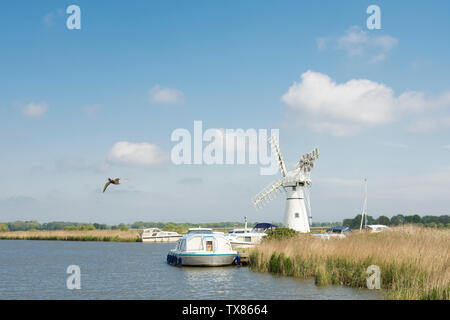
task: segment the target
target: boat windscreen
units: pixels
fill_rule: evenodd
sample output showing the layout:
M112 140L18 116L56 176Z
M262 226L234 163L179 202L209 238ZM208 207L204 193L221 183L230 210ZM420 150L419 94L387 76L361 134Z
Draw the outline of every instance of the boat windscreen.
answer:
M211 234L213 233L212 230L190 230L189 229L188 234Z

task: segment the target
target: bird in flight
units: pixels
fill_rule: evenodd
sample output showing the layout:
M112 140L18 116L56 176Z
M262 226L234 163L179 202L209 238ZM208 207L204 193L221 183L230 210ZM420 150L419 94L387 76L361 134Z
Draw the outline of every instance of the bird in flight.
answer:
M108 180L105 185L103 191L104 193L105 191L110 184L114 184L116 185L120 184L120 178L113 179L109 178L108 179Z

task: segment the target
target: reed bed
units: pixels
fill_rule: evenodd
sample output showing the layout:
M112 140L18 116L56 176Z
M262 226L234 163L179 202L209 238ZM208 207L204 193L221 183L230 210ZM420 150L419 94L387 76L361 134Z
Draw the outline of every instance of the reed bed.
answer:
M381 273L381 289L387 299L427 299L450 300L450 229L435 229L411 226L393 228L379 233L356 233L343 239L332 239L328 240L316 238L307 233L293 238L281 240L266 240L250 251L250 268L255 271L268 272L305 279L314 278L316 285L323 286L333 284L338 284L358 288L366 288L367 268L371 265L379 266Z
M129 230L125 231L117 230L56 230L54 231L20 231L0 232L0 239L13 240L54 240L77 241L102 241L125 242L136 242L141 240L137 230Z

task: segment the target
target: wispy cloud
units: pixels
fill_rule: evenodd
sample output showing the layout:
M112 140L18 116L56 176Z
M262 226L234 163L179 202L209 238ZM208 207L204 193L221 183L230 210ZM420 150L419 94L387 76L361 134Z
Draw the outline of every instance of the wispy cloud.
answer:
M48 103L30 103L26 105L25 106L22 111L23 115L33 118L38 118L45 114L48 110L49 108L47 104Z
M160 164L164 162L169 158L167 156L157 145L144 142L138 143L129 142L125 141L121 141L114 144L108 155L108 161L112 163L119 164L135 166L151 166Z
M42 23L43 21L44 25L50 28L54 26L56 22L54 21L64 16L64 11L61 9L56 9L44 15L43 19L42 17Z
M353 26L346 30L345 34L337 38L327 37L320 37L316 38L317 50L322 51L330 46L339 50L345 51L349 57L363 56L370 55L368 62L370 63L374 63L386 60L390 51L397 46L399 41L395 38L389 35L376 35L369 33L357 26Z
M411 123L408 127L408 131L415 133L429 134L443 129L447 129L450 128L450 117L446 116L448 117L436 117L417 120Z
M96 115L99 111L100 110L100 106L98 105L86 105L81 108L81 110L84 114L88 116L92 116Z
M149 95L152 102L162 104L183 104L185 101L185 97L183 92L177 89L161 87L161 86L157 84L152 88L149 91Z

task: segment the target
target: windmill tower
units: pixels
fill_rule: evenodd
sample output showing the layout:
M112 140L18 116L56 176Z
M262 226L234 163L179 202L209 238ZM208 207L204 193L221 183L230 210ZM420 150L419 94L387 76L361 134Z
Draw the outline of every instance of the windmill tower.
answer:
M367 226L367 179L365 179L365 196L364 201L362 214L360 226L360 232L362 232L363 221L365 220L364 225L365 229Z
M314 165L314 161L320 156L317 147L310 153L303 155L292 171L287 171L277 141L273 135L270 140L272 147L277 155L282 175L282 178L276 181L264 189L252 199L252 204L259 209L284 190L286 193L286 206L284 222L286 226L297 231L305 233L310 232L310 225L312 217L309 196L309 189L311 186L311 178L310 173ZM309 214L309 222L308 219L308 212Z

